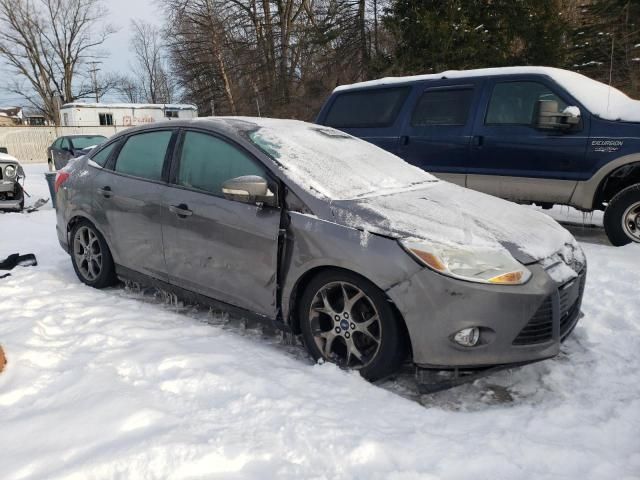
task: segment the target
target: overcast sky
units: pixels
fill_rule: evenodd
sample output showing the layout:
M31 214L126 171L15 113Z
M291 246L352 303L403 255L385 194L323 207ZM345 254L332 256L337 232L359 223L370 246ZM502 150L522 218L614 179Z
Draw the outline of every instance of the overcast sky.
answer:
M131 57L129 44L130 38L130 30L129 26L132 19L142 19L148 22L162 24L162 13L154 0L106 0L105 4L109 11L109 17L105 20L119 30L109 38L102 47L109 56L103 59L103 63L100 67L104 72L109 71L123 72L128 70L131 62ZM14 105L25 105L16 95L7 93L3 88L7 83L13 81L6 68L0 65L0 106Z

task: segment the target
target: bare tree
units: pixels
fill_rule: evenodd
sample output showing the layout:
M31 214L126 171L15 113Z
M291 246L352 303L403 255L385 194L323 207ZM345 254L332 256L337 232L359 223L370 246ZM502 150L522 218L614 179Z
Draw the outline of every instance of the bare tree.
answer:
M100 26L101 19L106 15L102 0L0 0L0 55L14 70L19 78L9 90L21 96L34 107L43 112L49 120L58 121L58 101L65 103L94 94L94 86L79 74L87 61L96 57L96 50L114 30L108 25Z
M175 86L170 77L168 71L162 32L160 28L152 24L139 20L133 20L132 25L133 32L132 45L135 58L135 65L134 69L138 78L139 91L144 101L152 103L170 103L174 97Z

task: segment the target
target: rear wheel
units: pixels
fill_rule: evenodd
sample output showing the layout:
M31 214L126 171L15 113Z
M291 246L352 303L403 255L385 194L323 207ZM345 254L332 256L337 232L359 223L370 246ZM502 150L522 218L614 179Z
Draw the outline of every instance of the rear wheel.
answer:
M90 222L83 220L75 224L71 232L71 256L74 269L79 279L84 283L95 288L103 288L115 284L117 280L113 260L109 249L103 237Z
M359 276L348 272L328 271L320 274L311 281L303 293L298 312L304 342L308 351L316 360L320 358L335 363L344 368L359 370L362 376L369 380L374 381L393 373L398 369L406 356L405 340L394 312L382 291L370 282Z
M604 219L604 224L605 230L610 241L614 246L621 246L633 242L640 242L640 183L626 188L619 192L611 201L605 210Z

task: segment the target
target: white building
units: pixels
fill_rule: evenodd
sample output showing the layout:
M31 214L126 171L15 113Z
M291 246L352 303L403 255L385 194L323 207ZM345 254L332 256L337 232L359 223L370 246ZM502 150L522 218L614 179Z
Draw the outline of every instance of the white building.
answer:
M62 126L123 126L127 127L151 123L164 120L175 119L190 119L198 116L197 106L185 104L129 104L119 103L115 104L99 103L70 103L62 106L60 111Z

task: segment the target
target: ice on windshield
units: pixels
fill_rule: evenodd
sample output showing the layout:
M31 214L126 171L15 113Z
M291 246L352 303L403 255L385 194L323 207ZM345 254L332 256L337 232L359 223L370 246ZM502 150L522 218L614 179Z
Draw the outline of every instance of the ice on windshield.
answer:
M433 176L405 162L398 157L369 143L334 129L291 120L276 120L260 119L258 129L248 133L251 141L276 161L287 176L311 193L336 200L352 199L372 194L382 194L399 190L406 190L428 182L438 181Z

